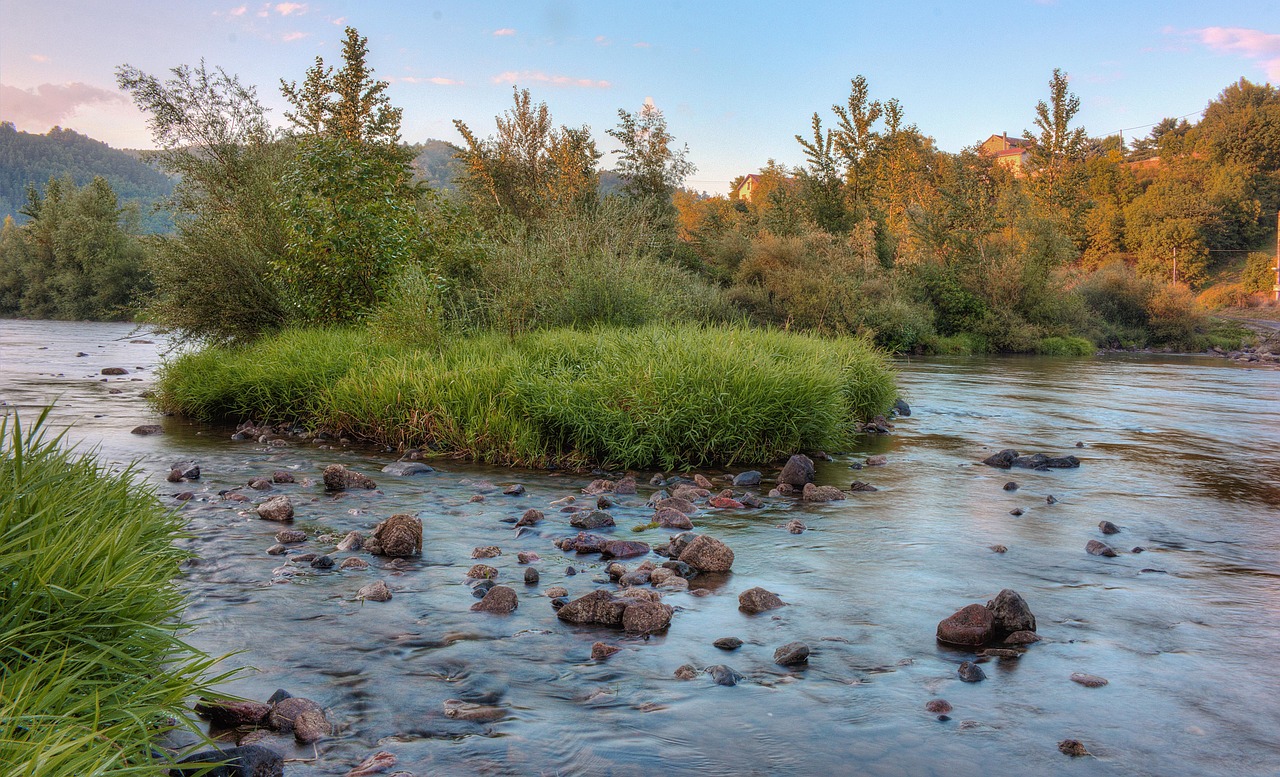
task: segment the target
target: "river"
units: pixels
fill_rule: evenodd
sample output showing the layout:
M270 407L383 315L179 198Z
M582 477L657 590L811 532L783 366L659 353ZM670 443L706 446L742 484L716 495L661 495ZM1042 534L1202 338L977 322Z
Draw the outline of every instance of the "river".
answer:
M900 392L915 411L894 430L818 466L818 482L847 488L857 478L880 489L817 507L777 498L759 510L702 512L694 523L735 550L734 572L707 596L667 595L677 611L668 633L645 639L559 622L543 590L561 584L575 597L601 586L598 556L564 556L550 542L573 531L549 502L579 492L592 476L490 468L443 460L435 473L399 479L378 472L395 454L365 447L303 443L281 448L230 440L233 429L158 416L143 397L161 359L160 338L135 334L128 325L0 322L0 401L29 415L56 398L53 419L76 441L114 462L135 461L166 503L188 488L198 495L183 507L198 560L183 572L193 644L247 670L226 687L260 701L280 687L322 703L340 731L313 751L282 738L265 741L291 758L286 775L340 775L378 749L396 754L399 768L417 775L979 775L1005 774L1210 775L1280 774L1280 370L1198 357L1112 355L1091 359L994 358L899 361ZM371 557L368 572L315 571L303 564L289 582L273 572L285 562L265 553L278 526L217 495L279 468L316 483L277 486L297 503L297 526L312 535L364 530L395 512L417 512L425 523L425 553L407 564ZM962 683L956 666L973 655L938 645L937 622L965 604L986 601L1005 587L1020 592L1037 616L1040 641L1020 658L985 662L986 681ZM507 617L469 611L475 599L463 579L475 546L500 545L504 555L489 561L519 593L520 608ZM981 458L1007 447L1081 458L1078 470L1004 471L981 465ZM648 473L639 473L640 493L614 508L618 536L658 544L670 531L627 531L647 520ZM324 495L319 470L334 461L374 476L380 488L335 499ZM746 677L734 688L672 677L683 664L728 664ZM475 724L444 716L447 698L505 707L502 721ZM753 616L739 613L736 594L757 584L778 593L789 607ZM807 668L792 671L773 664L773 649L795 639L813 649ZM547 510L548 520L518 538L504 521L531 506ZM164 482L170 463L198 460L204 477L192 486ZM525 587L515 553L536 550L542 583ZM393 600L360 604L354 592L377 578L388 582ZM1093 756L1071 760L1056 748L1066 737L1081 740ZM1113 559L1085 554L1089 539L1105 540L1121 552ZM606 661L589 660L597 639L624 648ZM1069 680L1074 671L1106 677L1105 687L1086 688ZM954 705L947 721L924 710L937 697ZM128 431L147 422L164 425L164 434L142 437ZM710 644L726 635L746 642L731 654ZM525 496L507 497L489 487L523 483ZM796 516L810 528L795 536L779 526ZM885 466L850 469L875 453L888 457ZM1105 538L1096 525L1106 518L1122 532ZM102 380L100 370L123 366L131 374Z

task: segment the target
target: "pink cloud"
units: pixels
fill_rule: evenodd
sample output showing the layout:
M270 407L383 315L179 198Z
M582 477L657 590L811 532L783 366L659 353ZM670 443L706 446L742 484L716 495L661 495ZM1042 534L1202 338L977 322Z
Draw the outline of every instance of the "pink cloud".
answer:
M493 77L491 81L496 84L502 83L515 84L522 82L533 82L565 87L590 88L608 89L613 85L608 81L548 74L540 71L507 71Z
M1259 30L1243 28L1209 27L1192 31L1205 46L1215 51L1234 54L1253 61L1260 63L1271 80L1280 81L1280 34L1266 33Z
M464 85L464 81L441 77L432 77L404 76L397 79L387 79L404 83L415 84L420 84L427 83L445 86L457 86Z
M636 48L647 49L652 47L651 43L641 41L633 44L633 47Z
M48 56L37 54L32 54L28 57L33 61L40 63L47 63L51 60Z
M243 16L248 10L247 5L241 5L232 9L228 12L230 16L237 17Z
M16 125L36 127L46 129L63 122L83 106L108 103L128 104L128 98L119 92L103 89L79 82L62 84L42 84L32 89L24 89L0 84L0 114L6 120L13 121Z
M297 31L287 33L282 36L282 40L286 42L291 42L300 40L309 36L309 33Z
M595 43L601 46L608 46L612 43L606 36L602 35L597 35L594 40Z
M308 8L305 3L283 2L275 4L274 8L276 12L283 16L289 16L295 14L303 14L307 12Z
M502 28L494 31L492 36L514 36L517 31L513 28Z

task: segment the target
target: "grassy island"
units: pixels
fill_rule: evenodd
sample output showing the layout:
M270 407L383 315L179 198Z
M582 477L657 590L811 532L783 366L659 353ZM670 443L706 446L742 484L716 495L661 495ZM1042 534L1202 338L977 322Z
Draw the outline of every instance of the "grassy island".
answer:
M157 395L162 408L200 419L292 421L396 447L420 447L494 463L532 466L594 463L615 468L666 467L766 461L799 449L836 448L848 444L856 423L888 410L897 393L884 355L864 341L850 338L829 339L746 327L648 326L627 329L549 330L515 336L483 334L450 339L432 348L388 342L363 329L291 330L242 347L205 349L178 357L164 368Z

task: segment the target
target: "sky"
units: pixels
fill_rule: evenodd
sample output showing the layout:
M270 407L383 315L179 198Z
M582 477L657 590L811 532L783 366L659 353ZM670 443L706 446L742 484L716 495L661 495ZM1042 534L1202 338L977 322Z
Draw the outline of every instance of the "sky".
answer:
M484 2L477 0L253 2L206 0L0 0L0 118L30 133L60 125L123 148L152 148L145 117L115 85L115 69L126 63L156 75L202 59L254 85L276 124L284 124L280 79L301 81L316 56L338 63L345 25L366 35L375 76L390 82L389 96L404 112L402 135L410 143L434 139L462 142L452 122L459 118L482 136L494 132L494 117L511 107L513 86L530 89L535 100L547 103L557 124L590 126L602 151L617 148L604 131L617 125L618 109L637 111L652 99L698 169L687 182L694 189L724 194L734 177L757 170L770 159L792 166L804 162L795 134L807 134L814 111L830 124L831 106L848 98L850 78L863 74L875 99L898 98L907 118L947 151L957 151L1002 131L1016 136L1032 126L1036 101L1045 100L1054 67L1066 72L1082 106L1075 120L1093 135L1144 136L1160 118L1185 116L1193 121L1212 98L1241 77L1280 85L1280 1L1013 0L1002 2L766 2L703 0Z

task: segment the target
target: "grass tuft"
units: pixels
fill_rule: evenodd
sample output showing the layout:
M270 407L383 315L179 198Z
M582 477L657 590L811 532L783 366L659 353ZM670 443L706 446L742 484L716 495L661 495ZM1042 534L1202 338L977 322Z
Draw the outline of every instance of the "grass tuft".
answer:
M182 596L172 581L185 554L172 543L182 531L178 517L162 508L151 492L136 487L132 468L114 474L89 456L77 456L63 447L61 436L45 435L47 412L26 429L15 415L0 420L0 692L0 759L6 773L31 777L157 774L151 748L170 730L188 726L184 702L195 694L209 694L209 685L221 679L205 677L214 662L185 645L179 637Z

